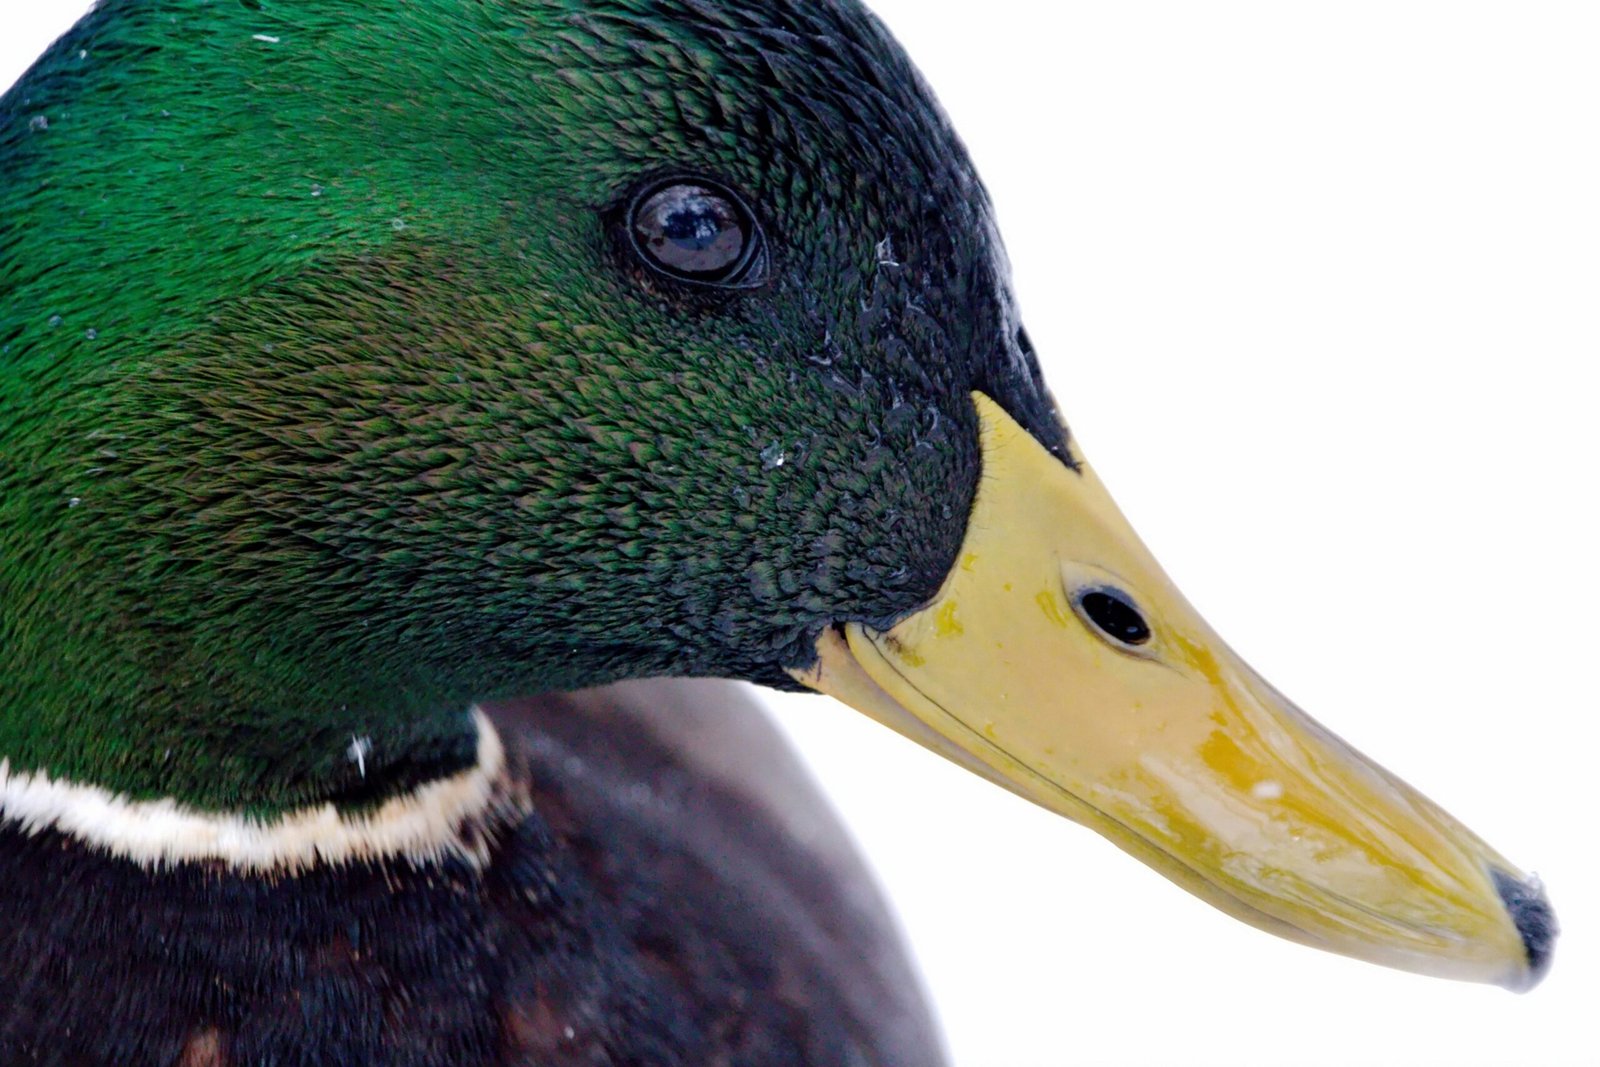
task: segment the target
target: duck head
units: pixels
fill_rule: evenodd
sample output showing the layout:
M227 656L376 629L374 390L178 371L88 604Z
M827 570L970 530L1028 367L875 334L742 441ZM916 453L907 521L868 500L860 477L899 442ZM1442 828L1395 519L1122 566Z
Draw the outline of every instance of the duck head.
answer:
M327 3L289 15L269 5L107 0L0 103L0 276L7 286L0 328L0 748L12 765L208 809L280 812L313 802L366 802L471 763L476 701L653 675L716 676L828 692L1007 788L1092 827L1216 906L1278 934L1397 966L1524 987L1543 970L1553 930L1531 879L1416 793L1315 725L1236 658L1177 593L1122 518L1059 419L1016 309L989 201L963 149L907 59L875 19L847 2Z

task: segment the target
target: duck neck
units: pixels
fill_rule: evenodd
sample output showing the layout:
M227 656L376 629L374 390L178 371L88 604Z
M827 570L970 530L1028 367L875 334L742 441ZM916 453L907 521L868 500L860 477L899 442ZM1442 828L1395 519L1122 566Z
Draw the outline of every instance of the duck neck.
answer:
M21 782L79 787L118 801L169 802L182 810L269 820L330 805L342 812L364 812L433 784L471 773L480 766L484 724L465 693L423 688L402 677L397 684L377 685L359 670L333 674L333 664L318 661L361 652L355 648L291 659L265 650L212 651L197 643L179 653L157 647L119 645L107 637L49 640L50 628L30 628L0 616L0 638L16 635L16 641L0 641L0 779L13 794Z

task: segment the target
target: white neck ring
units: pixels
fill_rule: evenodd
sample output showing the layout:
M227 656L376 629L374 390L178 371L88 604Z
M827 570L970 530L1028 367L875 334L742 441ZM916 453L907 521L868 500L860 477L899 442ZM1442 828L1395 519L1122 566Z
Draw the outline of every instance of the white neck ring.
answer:
M137 801L93 785L51 779L45 772L12 772L8 761L0 761L0 821L16 824L29 833L57 831L112 855L150 867L169 867L192 862L219 862L240 872L302 872L318 867L402 859L418 865L453 858L480 868L488 863L493 824L516 807L507 775L505 749L497 731L482 710L473 710L479 739L476 764L454 776L429 782L363 813L344 814L331 804L299 809L266 821L237 814L204 812L170 800Z

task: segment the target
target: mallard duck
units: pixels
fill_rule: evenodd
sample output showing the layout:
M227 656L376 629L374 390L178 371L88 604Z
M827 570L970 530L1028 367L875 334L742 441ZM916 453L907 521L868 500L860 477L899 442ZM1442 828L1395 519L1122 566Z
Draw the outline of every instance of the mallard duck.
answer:
M326 3L288 13L268 2L113 0L79 23L0 104L0 702L1 1062L91 1064L930 1064L939 1046L882 907L837 828L742 697L713 677L829 693L1005 787L1090 826L1217 906L1286 937L1397 966L1525 988L1547 967L1554 920L1533 881L1434 806L1314 725L1238 660L1186 605L1122 519L1058 417L1011 297L987 198L952 132L892 38L854 3Z

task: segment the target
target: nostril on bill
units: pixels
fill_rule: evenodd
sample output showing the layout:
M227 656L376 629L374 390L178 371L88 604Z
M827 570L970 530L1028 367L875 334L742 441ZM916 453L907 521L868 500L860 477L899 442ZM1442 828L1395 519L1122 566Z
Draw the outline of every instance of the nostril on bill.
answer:
M1554 941L1559 931L1553 911L1538 881L1524 882L1496 870L1491 872L1497 891L1521 937L1525 948L1530 972L1526 988L1531 988L1543 978L1550 965Z

